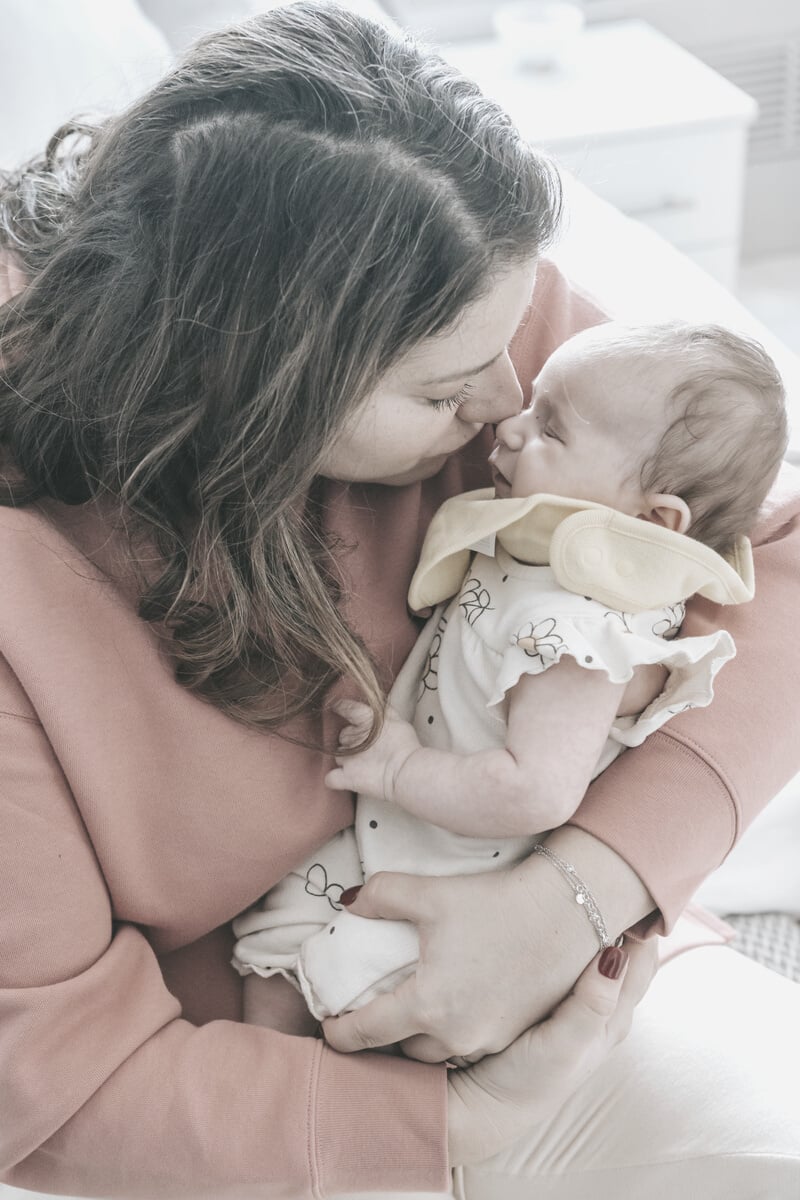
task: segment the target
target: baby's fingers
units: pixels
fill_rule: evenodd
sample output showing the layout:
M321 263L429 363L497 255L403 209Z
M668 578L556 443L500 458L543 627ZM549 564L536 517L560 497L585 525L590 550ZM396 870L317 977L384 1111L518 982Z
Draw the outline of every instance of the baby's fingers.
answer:
M351 748L359 745L365 741L369 734L369 729L366 729L362 726L353 726L351 725L344 728L339 735L338 743L340 747L344 747Z
M371 727L373 720L372 710L367 705L360 702L351 700L340 699L333 702L331 707L336 713L344 718L352 725L367 726Z

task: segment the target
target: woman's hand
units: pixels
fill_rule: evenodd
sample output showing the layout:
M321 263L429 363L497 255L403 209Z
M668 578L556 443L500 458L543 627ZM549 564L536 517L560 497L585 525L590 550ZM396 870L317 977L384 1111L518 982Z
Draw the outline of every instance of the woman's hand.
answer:
M326 774L325 783L329 788L364 793L392 802L395 794L395 781L409 757L420 748L420 742L412 726L387 705L381 730L374 744L355 756L336 757L337 767ZM339 747L352 749L362 744L371 732L373 720L372 710L366 705L356 701L339 700L331 707L349 722L339 734Z
M572 992L547 1020L522 1034L504 1052L483 1059L478 1065L451 1073L448 1080L448 1114L450 1159L453 1167L480 1162L529 1132L537 1123L547 1119L591 1075L629 1030L634 1008L647 989L657 967L655 942L629 945L629 962L615 980L603 976L598 968L602 955L598 955L583 972ZM625 955L625 951L605 951L606 956Z
M333 1048L346 1052L401 1042L406 1054L424 1061L443 1061L456 1057L473 1059L500 1052L531 1026L542 1020L569 991L598 948L596 934L568 885L542 856L535 855L512 869L472 876L424 877L381 872L373 876L361 889L350 910L363 916L413 921L420 937L420 958L416 972L392 993L379 996L361 1009L324 1021L324 1035ZM565 828L547 840L571 864L592 889L612 939L652 909L652 902L636 876L615 853L581 830Z

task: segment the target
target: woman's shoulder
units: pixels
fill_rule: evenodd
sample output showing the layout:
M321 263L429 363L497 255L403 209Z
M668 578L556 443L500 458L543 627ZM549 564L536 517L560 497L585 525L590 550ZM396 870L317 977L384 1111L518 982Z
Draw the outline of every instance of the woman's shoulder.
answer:
M32 588L59 588L59 580L82 581L85 586L109 581L108 565L116 539L89 505L69 506L49 501L43 501L22 507L0 506L0 594L8 601L25 604L24 595Z
M531 383L551 353L562 343L578 332L609 320L609 315L594 298L565 276L553 261L543 258L538 265L536 281L529 308L509 347L510 356L523 390L524 402L528 403L530 399Z
M786 533L789 527L797 524L797 519L800 514L800 469L785 461L781 467L771 490L761 508L756 526L750 536L754 546L777 540Z
M25 556L31 552L43 551L53 541L58 539L58 532L42 511L35 505L16 506L3 504L0 508L0 544L4 556L9 555Z

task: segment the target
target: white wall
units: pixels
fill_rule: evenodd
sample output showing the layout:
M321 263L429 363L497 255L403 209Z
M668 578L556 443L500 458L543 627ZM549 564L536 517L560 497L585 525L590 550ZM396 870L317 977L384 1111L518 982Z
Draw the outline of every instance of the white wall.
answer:
M795 0L607 0L586 0L587 11L613 11L643 18L714 66L730 61L738 42L743 55L752 55L752 90L744 82L749 68L740 61L734 80L765 103L760 126L753 129L753 139L764 130L767 119L773 126L778 120L778 104L785 105L785 133L782 147L758 148L754 139L746 179L742 241L744 258L800 251L800 4Z
M775 121L775 104L784 103L787 116L785 146L776 150L753 147L747 170L742 236L743 254L746 259L785 251L800 252L800 3L796 0L582 0L589 20L634 17L644 19L724 73L722 63L735 61L737 53L759 55L764 65L754 70L756 99L763 98L765 111ZM455 41L491 35L491 15L498 4L492 0L384 0L399 20L434 41ZM731 79L747 90L753 90L741 79L741 61ZM769 64L770 52L776 59L774 73ZM753 132L763 131L763 122Z

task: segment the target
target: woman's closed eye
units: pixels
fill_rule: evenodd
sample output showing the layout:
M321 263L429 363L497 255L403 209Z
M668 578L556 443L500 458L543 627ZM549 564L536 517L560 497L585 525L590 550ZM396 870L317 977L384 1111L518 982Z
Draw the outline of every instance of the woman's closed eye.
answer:
M428 400L437 411L446 408L457 409L468 397L474 389L474 385L467 383L451 396L437 399L428 397Z

